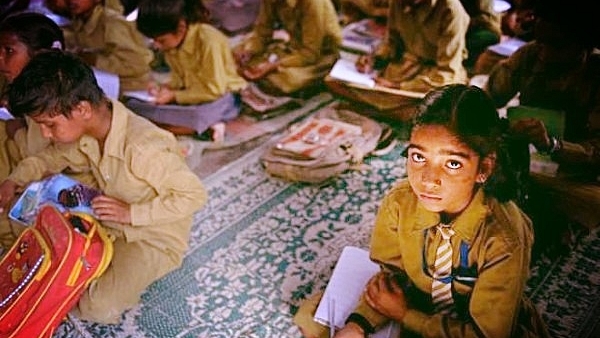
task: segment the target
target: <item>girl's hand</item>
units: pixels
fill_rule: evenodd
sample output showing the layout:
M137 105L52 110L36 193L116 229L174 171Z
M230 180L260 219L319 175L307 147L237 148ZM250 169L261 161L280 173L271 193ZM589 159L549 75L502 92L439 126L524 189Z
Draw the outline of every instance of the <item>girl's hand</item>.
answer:
M357 71L361 73L371 73L374 69L374 64L375 60L374 56L370 55L361 55L357 60L355 64Z
M546 128L544 124L541 120L533 118L523 118L525 119L520 119L511 124L511 130L516 134L524 137L527 141L535 146L538 151L543 151L548 150L551 146L551 140Z
M101 221L108 221L120 223L125 224L131 224L131 218L130 205L122 201L118 200L114 198L103 195L99 195L92 200L92 207L93 211L97 218Z
M367 289L364 295L367 304L383 315L391 319L401 322L408 308L404 294L401 288L394 279L392 274L381 272L371 278L367 285Z
M363 338L366 336L365 335L362 329L358 324L352 322L348 322L342 329L336 333L334 337L337 338Z

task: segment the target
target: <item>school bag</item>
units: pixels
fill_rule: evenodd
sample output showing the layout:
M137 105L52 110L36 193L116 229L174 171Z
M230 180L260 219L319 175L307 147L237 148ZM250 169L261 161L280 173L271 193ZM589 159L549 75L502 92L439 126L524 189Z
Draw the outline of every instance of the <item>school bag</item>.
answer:
M363 161L364 157L371 154L376 148L382 135L383 127L380 123L370 118L347 109L331 106L322 109L302 122L291 127L283 136L272 143L261 157L261 163L267 173L286 180L313 183L320 183L347 170L363 168Z
M91 215L83 213L62 213L51 204L42 205L33 225L25 229L19 236L16 242L0 261L0 337L51 337L54 331L79 299L81 295L91 282L105 271L112 257L113 251L112 243L98 222Z

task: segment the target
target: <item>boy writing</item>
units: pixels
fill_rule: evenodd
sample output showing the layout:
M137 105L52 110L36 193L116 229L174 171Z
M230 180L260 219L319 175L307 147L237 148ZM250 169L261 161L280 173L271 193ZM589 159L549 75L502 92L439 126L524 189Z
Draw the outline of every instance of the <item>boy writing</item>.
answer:
M166 129L177 135L201 135L207 131L214 142L222 142L225 137L225 122L235 118L240 114L241 104L237 93L248 85L236 71L236 67L227 37L213 26L206 24L207 11L200 0L153 0L139 2L137 25L140 32L153 39L155 48L164 52L166 62L171 70L171 78L168 84L162 86L148 85L149 89L155 100L149 103L133 99L126 100L127 106L135 112L151 120Z
M103 194L92 199L92 207L96 217L100 220L114 240L114 256L107 271L90 285L73 311L79 318L104 323L116 323L123 312L137 303L141 294L151 283L180 266L186 248L193 215L206 201L206 193L200 181L189 169L181 156L174 136L131 112L118 102L107 99L97 84L91 68L73 55L56 50L37 54L12 83L8 98L12 113L18 116L27 115L39 124L43 135L53 142L50 146L35 155L22 160L5 181L0 184L0 210L6 211L8 205L14 197L16 189L42 177L48 173L57 173L68 167L90 170Z

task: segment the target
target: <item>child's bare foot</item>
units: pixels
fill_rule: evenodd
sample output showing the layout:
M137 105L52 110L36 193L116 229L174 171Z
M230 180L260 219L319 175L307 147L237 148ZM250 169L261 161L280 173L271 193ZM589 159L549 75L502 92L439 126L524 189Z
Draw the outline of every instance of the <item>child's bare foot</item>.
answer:
M212 130L212 141L216 143L223 143L225 140L225 127L226 129L225 123L221 122L211 125L210 129Z

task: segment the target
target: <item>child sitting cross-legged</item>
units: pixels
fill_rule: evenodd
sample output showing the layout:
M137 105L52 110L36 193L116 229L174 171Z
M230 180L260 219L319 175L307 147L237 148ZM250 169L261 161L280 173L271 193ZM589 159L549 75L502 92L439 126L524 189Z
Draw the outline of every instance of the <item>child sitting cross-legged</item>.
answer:
M127 100L126 105L139 114L178 135L201 135L205 132L211 133L210 138L214 141L224 141L225 122L238 116L241 108L241 102L237 93L248 85L245 80L237 74L236 67L227 37L211 25L203 23L206 17L206 10L199 0L148 0L140 2L138 9L137 27L144 34L153 39L154 48L164 51L165 60L171 71L169 84L158 86L149 84L149 92L155 97L155 101L150 103L134 99Z
M518 180L511 167L509 154L504 149L506 124L500 119L491 99L480 88L454 84L436 89L427 94L414 117L407 150L407 180L401 182L385 196L379 208L371 238L370 258L382 268L368 283L359 302L341 330L335 334L336 338L364 337L391 320L400 324L403 337L548 337L548 332L534 306L524 293L528 276L533 237L531 221L513 201L517 196ZM306 337L323 337L323 329L312 320L314 302L307 302L300 309L295 319Z
M68 167L87 170L92 173L102 194L93 198L92 205L94 213L113 239L114 255L106 272L91 283L72 312L79 318L102 323L118 323L123 312L137 304L143 291L153 282L180 266L188 243L193 214L206 202L207 194L199 179L187 166L174 136L145 119L134 114L117 101L108 100L98 85L92 69L77 57L65 52L56 50L39 53L32 59L13 82L8 94L8 102L12 113L18 116L26 115L40 125L42 135L50 140L51 144L36 154L23 159L0 185L0 212L6 212L15 195L16 189L49 173L59 173Z

